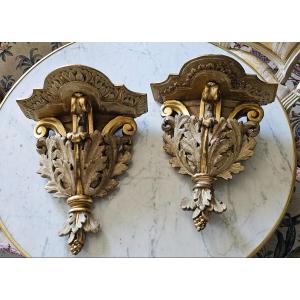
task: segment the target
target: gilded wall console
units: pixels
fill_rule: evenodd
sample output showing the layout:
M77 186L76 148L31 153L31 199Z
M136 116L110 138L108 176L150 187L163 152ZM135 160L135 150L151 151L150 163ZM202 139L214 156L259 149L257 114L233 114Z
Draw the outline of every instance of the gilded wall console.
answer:
M221 55L209 55L196 58L188 62L183 66L178 75L170 75L164 82L151 84L154 99L162 104L161 113L163 120L162 128L164 132L163 136L164 150L171 156L170 163L172 167L177 168L179 173L189 175L194 183L192 200L183 200L181 206L183 210L193 210L193 220L195 227L199 231L204 229L212 212L221 213L226 210L226 204L215 197L213 184L219 177L227 180L232 178L232 174L237 174L245 169L240 162L250 158L253 154L256 143L255 138L258 134L260 128L259 124L265 114L261 106L274 101L278 85L263 82L254 75L247 75L241 65L232 58Z
M45 189L55 197L66 198L70 209L66 224L59 234L68 236L68 243L73 254L79 253L83 246L88 232L98 232L100 225L93 217L91 211L94 198L103 197L119 185L116 177L124 173L127 169L132 157L132 138L138 128L134 119L147 111L147 95L129 91L125 86L114 86L104 74L90 67L78 65L73 65L57 69L48 75L45 80L43 89L35 89L30 98L16 101L26 117L37 121L34 131L37 142L36 147L40 157L40 168L38 172L41 176L48 179Z

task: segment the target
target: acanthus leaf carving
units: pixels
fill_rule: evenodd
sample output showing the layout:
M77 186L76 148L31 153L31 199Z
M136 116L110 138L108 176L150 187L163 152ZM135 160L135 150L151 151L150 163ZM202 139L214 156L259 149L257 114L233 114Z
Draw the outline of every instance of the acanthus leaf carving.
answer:
M226 209L226 205L222 202L216 199L213 186L213 182L219 177L226 180L231 179L233 174L237 174L244 170L244 166L240 162L248 159L253 155L256 142L254 137L259 131L259 124L251 122L242 123L235 119L226 119L221 117L219 121L213 118L209 119L199 118L196 116L190 116L179 113L174 116L165 116L162 127L164 131L163 139L165 151L171 156L170 163L172 167L177 168L180 174L190 175L192 177L194 184L192 200L183 200L181 206L183 210L192 210L194 224L197 230L203 230L208 222L209 214L213 211L217 213L221 213ZM205 173L203 173L203 166L202 159L206 155L205 169ZM205 136L206 138L206 154L203 151Z
M37 140L37 150L40 155L40 168L38 172L41 176L49 180L45 187L45 188L49 193L53 193L53 197L63 198L68 197L75 193L76 187L75 188L74 160L72 147L72 144L66 138L61 136L58 133L57 135L46 137L48 138L42 137Z
M121 137L113 135L104 136L96 129L90 136L86 138L83 144L80 159L81 179L85 195L89 197L103 197L119 185L115 177L123 174L127 169L132 157L131 152L131 137L123 136ZM59 134L57 134L46 137L42 137L37 140L37 150L40 155L40 168L38 172L41 176L49 180L45 187L45 189L56 197L63 198L71 197L76 194L76 179L74 153L74 143ZM69 236L68 242L71 246L71 250L75 255L80 251L85 239L85 233L90 232L96 233L99 230L100 226L90 213L84 211L80 212L70 212L68 219L64 227L59 233L60 236L67 235Z
M210 145L208 153L208 175L222 177L228 174L226 177L231 178L231 173L236 174L243 170L243 166L237 161L246 160L252 156L256 142L254 138L243 134L244 130L244 126L236 120L228 120L221 118L220 122L214 125L208 139ZM200 130L202 120L194 116L187 116L178 114L174 117L165 117L163 127L171 126L167 124L174 124L174 130L170 132L170 130L164 132L163 138L165 151L172 156L169 163L174 167L179 168L179 172L182 174L194 175L200 172L200 159L201 137L203 131Z

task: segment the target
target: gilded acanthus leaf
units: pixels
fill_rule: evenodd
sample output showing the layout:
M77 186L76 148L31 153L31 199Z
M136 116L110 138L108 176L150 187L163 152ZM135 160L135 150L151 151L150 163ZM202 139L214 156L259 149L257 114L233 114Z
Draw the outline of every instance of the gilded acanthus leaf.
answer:
M233 163L230 167L230 168L223 172L219 174L218 173L218 177L220 177L226 180L231 179L232 179L232 173L234 174L238 174L240 172L244 170L244 166L240 165L242 164L238 162L237 163Z
M96 170L91 176L94 180L88 187L88 192L85 193L88 195L98 197L102 197L108 194L112 190L118 186L118 181L114 178L123 174L127 169L132 157L131 152L131 138L126 136L121 137L110 135L105 137L106 138L101 137L101 140L105 146L105 147L102 153L105 157L105 168Z
M177 157L172 157L169 161L172 167L176 168L180 168L180 163Z
M117 176L123 174L128 168L128 163L130 162L131 158L131 153L128 151L127 151L124 153L119 155L118 157L118 161L115 166L113 171L112 176Z
M80 165L81 179L85 195L96 197L102 197L119 185L115 177L124 173L127 169L132 157L131 152L131 141L130 137L118 137L112 135L104 138L98 130L95 130L90 136L86 138L81 148ZM55 197L61 197L65 198L76 194L76 175L74 169L75 164L74 157L74 152L72 142L65 138L57 134L55 135L38 139L37 144L37 150L40 155L40 168L38 172L43 177L49 180L45 187L48 192L53 193Z
M192 117L180 115L176 115L173 121L170 117L165 119L165 122L172 121L173 128L173 132L167 131L164 134L163 138L165 151L172 156L173 156L170 160L170 164L174 167L179 167L179 173L191 175L197 172L198 165L197 164L200 158L200 153L199 148L201 136L200 128L196 118L192 116Z
M101 134L97 129L90 136L90 137L85 140L81 154L81 170L83 187L86 195L93 196L95 191L99 185L103 174L108 165L108 159L105 153L106 147L104 140Z
M172 139L170 135L166 133L164 133L163 137L164 145L163 147L166 152L171 155L175 155L176 151L172 142Z
M68 197L72 195L76 192L75 176L74 171L74 164L75 166L73 151L71 142L58 134L47 138L42 137L37 140L37 149L40 154L40 168L37 172L43 177L49 180L45 187L45 188L49 193L53 193L54 197Z
M226 171L231 173L231 166L235 163L236 159L241 147L242 125L237 120L233 120L221 118L219 122L213 127L213 132L210 141L211 146L208 150L208 164L209 174L214 177Z
M207 156L207 174L213 177L222 177L226 179L232 178L232 173L236 174L243 170L243 166L238 161L248 159L252 154L256 143L254 137L249 137L243 134L243 124L235 120L221 118L208 133L208 142L209 144ZM163 138L165 151L172 156L170 163L174 168L179 168L179 173L184 174L193 175L200 172L201 168L200 156L200 152L203 128L201 132L201 120L194 116L178 115L173 118L169 116L165 120L168 124L163 125L173 124L172 130L165 131Z
M79 231L89 232L93 232L94 233L98 231L100 226L94 219L92 215L84 212L78 212L74 213L70 213L67 221L64 227L59 233L60 236L69 235L68 243L71 244L74 240L78 234Z
M238 160L246 160L250 158L253 155L255 146L256 146L256 142L255 138L251 137L247 138L246 138L243 144L242 148L238 157Z

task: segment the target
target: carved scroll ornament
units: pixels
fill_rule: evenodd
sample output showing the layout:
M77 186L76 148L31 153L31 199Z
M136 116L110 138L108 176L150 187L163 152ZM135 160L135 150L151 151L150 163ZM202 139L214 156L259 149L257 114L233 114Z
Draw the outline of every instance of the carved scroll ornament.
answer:
M230 57L219 55L213 55L196 58L185 64L178 75L170 75L168 79L161 83L156 83L151 85L155 100L162 102L161 113L163 120L162 128L164 132L163 136L164 150L171 156L170 163L172 167L177 168L179 173L189 175L194 183L192 200L183 200L181 206L183 210L193 210L193 221L198 232L206 227L211 212L220 213L226 210L226 204L215 198L214 183L218 178L231 179L233 174L237 174L245 169L241 162L250 158L253 154L256 143L255 138L258 134L260 128L259 124L265 114L260 106L272 102L275 98L277 86L260 81L255 75L246 75L241 65ZM246 117L246 121L242 121L241 117Z
M45 189L55 197L66 198L70 209L66 224L59 234L68 236L68 243L72 254L79 254L85 242L87 232L96 233L100 227L99 223L94 219L91 212L94 198L103 197L119 185L116 178L127 170L132 157L132 137L137 129L134 119L147 111L147 104L146 95L132 92L128 90L123 86L114 86L106 76L97 70L85 66L75 65L58 69L49 74L45 80L44 88L40 90L34 90L30 98L17 101L21 109L27 117L37 121L34 131L34 135L37 139L37 150L40 156L40 168L38 172L41 176L48 179Z

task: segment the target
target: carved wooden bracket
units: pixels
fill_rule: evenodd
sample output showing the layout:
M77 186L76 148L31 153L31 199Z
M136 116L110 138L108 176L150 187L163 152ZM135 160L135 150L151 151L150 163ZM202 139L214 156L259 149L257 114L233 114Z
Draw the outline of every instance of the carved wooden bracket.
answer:
M138 129L134 119L147 111L147 95L129 91L125 86L114 86L108 78L100 72L87 66L75 65L57 69L47 76L44 83L44 88L34 90L30 98L16 101L27 118L37 121L34 131L37 141L37 150L40 155L40 168L38 172L43 177L49 179L45 189L55 197L67 198L67 202L70 207L68 221L59 234L69 236L68 243L73 254L78 254L84 245L87 232L98 232L100 225L93 218L91 212L93 198L105 196L118 185L116 177L124 173L127 169L132 156L132 137ZM121 130L121 134L115 135Z
M241 65L230 57L219 55L210 55L196 58L188 62L183 66L178 75L169 75L168 79L161 83L151 84L153 94L156 101L162 103L161 112L163 119L162 127L163 131L164 150L171 156L170 163L172 167L179 169L179 173L189 175L194 183L192 200L182 200L182 210L193 210L193 222L198 231L203 230L208 222L211 212L221 213L226 209L226 205L215 198L213 183L219 177L227 180L232 178L232 174L236 174L245 169L240 162L248 159L252 156L256 144L255 137L259 132L259 123L262 119L264 114L262 106L274 101L278 85L266 83L258 79L256 75L247 75ZM242 121L241 117L246 117L246 121Z

